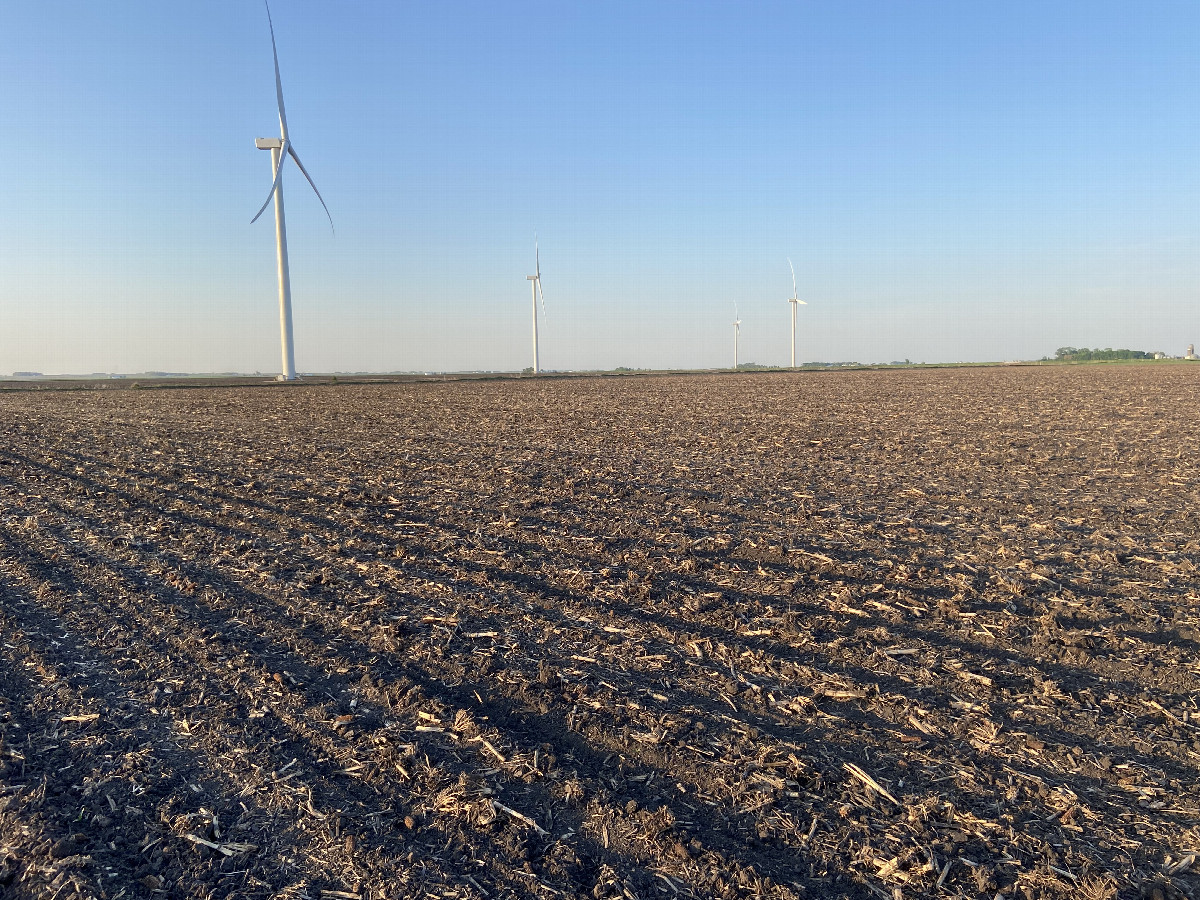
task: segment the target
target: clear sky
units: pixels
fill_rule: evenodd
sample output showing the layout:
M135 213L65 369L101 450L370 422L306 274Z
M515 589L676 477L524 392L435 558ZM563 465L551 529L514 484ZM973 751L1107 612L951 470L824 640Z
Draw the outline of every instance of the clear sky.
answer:
M1200 337L1200 6L1192 2L728 2L481 3L276 0L272 6L292 140L330 207L337 234L293 166L285 177L299 371L519 369L530 364L530 293L534 233L540 238L547 317L542 326L542 366L559 369L730 365L735 301L743 318L741 361L787 363L791 256L800 294L800 360L937 361L1038 358L1065 344L1182 352ZM257 0L206 0L202 3L0 0L0 372L279 371L273 217L249 223L270 188L269 154L254 149L253 138L278 134L267 14Z

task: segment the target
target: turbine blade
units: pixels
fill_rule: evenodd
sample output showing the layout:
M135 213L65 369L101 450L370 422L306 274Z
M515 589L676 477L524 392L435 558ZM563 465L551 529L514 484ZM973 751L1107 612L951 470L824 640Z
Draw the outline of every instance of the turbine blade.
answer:
M272 21L267 0L263 0L267 10L271 37L274 63L278 110L281 129L281 135L286 142L288 139L288 133L285 108L281 83L276 45Z
M250 224L254 224L266 209L270 203L275 194L276 189L279 184L284 166L287 156L287 152L291 149L285 140L280 150L279 161L271 189L264 203L252 219Z
M541 304L543 312L544 318L546 314L544 303L544 297L540 277L540 254L537 236L535 232L535 273L534 282Z
M795 276L794 272L794 268L790 259L788 257L789 267L791 272L793 283L793 297L797 297L798 295Z
M331 215L313 180L305 168L293 147L290 143L287 146L287 150L306 179L316 194L326 212L331 226L331 230L335 231Z

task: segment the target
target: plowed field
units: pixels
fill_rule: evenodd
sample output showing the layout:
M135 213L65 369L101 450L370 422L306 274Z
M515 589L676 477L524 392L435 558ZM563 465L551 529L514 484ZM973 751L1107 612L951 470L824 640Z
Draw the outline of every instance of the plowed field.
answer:
M9 898L542 898L811 897L1200 898L1200 477L1196 439L1200 367L1150 365L239 388L10 392L0 395L0 895Z

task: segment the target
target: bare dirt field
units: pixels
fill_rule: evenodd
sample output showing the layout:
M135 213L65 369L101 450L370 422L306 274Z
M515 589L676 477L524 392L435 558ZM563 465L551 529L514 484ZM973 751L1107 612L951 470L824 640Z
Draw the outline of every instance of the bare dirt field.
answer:
M0 396L0 896L7 898L553 898L802 897L1200 898L1200 476L1196 443L1200 367L1148 365L201 389L6 392Z

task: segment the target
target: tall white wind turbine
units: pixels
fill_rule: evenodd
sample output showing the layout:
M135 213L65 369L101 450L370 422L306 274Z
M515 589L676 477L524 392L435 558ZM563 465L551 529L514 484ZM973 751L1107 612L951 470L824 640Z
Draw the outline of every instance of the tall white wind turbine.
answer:
M257 149L271 149L273 181L270 193L252 220L252 225L261 215L274 197L277 246L282 363L282 372L278 380L291 381L296 379L293 344L290 279L286 239L282 177L284 164L290 156L313 189L325 210L333 230L332 217L314 182L301 161L289 137L273 27L268 4L264 0L267 10L273 52L278 111L281 133L281 138L257 138L255 142Z
M799 300L794 271L790 258L788 258L789 266L792 275L793 285L793 296L789 298L789 302L791 309L791 368L796 368L796 329L797 311L798 305L807 305L805 301Z
M736 372L738 365L738 348L740 333L740 324L741 326L740 314L735 303L735 320L733 324L734 330L734 360L733 367Z
M537 239L535 234L535 274L526 278L531 282L532 296L532 325L533 347L533 370L534 374L540 373L538 335L538 302L541 298L543 316L545 313L544 301L540 278L540 257Z

